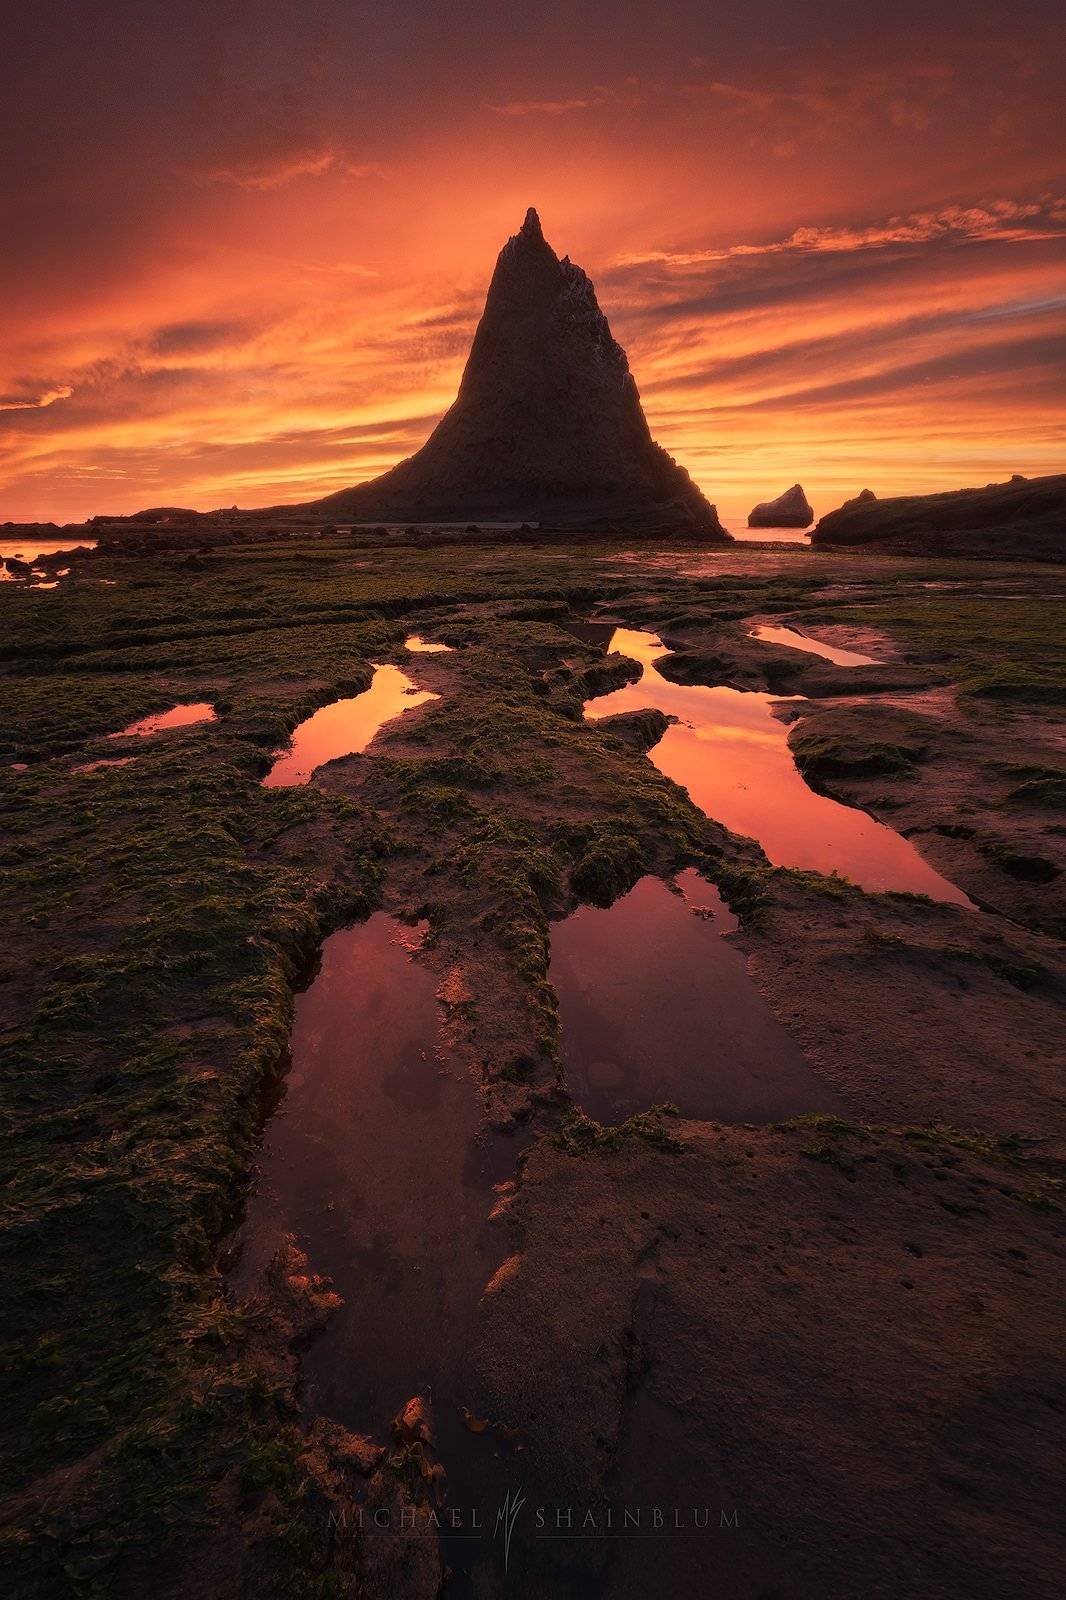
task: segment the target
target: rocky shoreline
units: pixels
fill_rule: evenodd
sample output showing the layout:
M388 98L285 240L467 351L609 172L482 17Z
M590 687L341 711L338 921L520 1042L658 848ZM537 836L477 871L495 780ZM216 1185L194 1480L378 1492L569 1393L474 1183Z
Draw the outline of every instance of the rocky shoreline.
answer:
M304 1412L300 1373L316 1329L348 1314L308 1253L281 1254L254 1292L228 1293L233 1244L264 1121L283 1092L292 1004L326 935L379 909L430 929L418 959L435 980L450 1054L477 1088L485 1133L514 1152L493 1209L503 1265L484 1285L464 1359L463 1434L499 1500L522 1484L506 1592L537 1597L579 1577L613 1600L662 1584L687 1594L710 1579L735 1593L1053 1594L1059 1566L1053 1531L1023 1485L1050 1482L1057 1442L1052 1283L1061 1268L1062 1112L1055 1060L1066 977L1061 951L1060 632L1039 564L954 562L850 552L503 542L428 547L326 535L249 540L143 554L104 541L51 593L0 590L9 748L0 801L12 893L5 899L6 1113L17 1135L6 1268L11 1323L22 1353L7 1412L10 1593L195 1595L434 1595L447 1566L500 1593L499 1543L456 1542L444 1516L463 1479L444 1419L404 1409L376 1438ZM552 921L689 865L717 884L741 924L735 937L765 1001L847 1112L781 1127L693 1123L657 1107L612 1128L582 1117L568 1091L548 959ZM605 654L589 618L658 631L678 680L786 693L794 756L817 783L902 827L987 910L976 912L770 866L757 845L703 816L646 758L665 721L586 724L584 701L631 679L635 663ZM410 631L453 647L417 657L417 685L438 695L299 788L263 789L273 753L316 707L367 686L371 662L405 662ZM714 1511L715 1527L642 1544L538 1542L537 1509L658 1506ZM209 702L217 718L140 741L126 765L77 770L116 750L108 735L176 702ZM770 619L878 656L878 665L847 669L749 635ZM418 1537L390 1543L358 1507L417 1525Z

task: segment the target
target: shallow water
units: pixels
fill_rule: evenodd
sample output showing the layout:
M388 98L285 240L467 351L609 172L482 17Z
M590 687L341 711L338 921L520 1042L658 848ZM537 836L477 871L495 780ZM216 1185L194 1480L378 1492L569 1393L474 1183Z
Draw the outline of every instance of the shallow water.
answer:
M690 868L677 879L680 895L656 877L646 877L607 910L585 905L552 927L550 979L558 995L567 1086L578 1105L597 1121L612 1124L662 1101L675 1103L684 1116L734 1122L763 1122L811 1112L839 1111L842 1103L816 1075L784 1028L778 1023L748 974L744 957L723 935L736 929L736 920L711 886Z
M837 665L851 667L879 664L875 659L861 653L832 645L790 628L777 625L759 625L749 631L749 636L763 642L783 645L818 656Z
M670 653L651 632L618 628L608 647L643 663L641 681L586 703L585 714L591 719L652 707L677 718L648 756L663 774L682 785L698 807L733 831L756 839L773 864L839 874L870 891L906 891L973 908L969 899L922 858L912 844L864 812L813 792L800 775L787 744L787 729L772 711L785 697L718 687L676 685L663 678L654 664Z
M775 542L783 542L808 545L814 524L804 529L792 527L760 528L748 528L746 517L733 517L723 516L719 518L726 531L738 541L758 543Z
M37 590L55 589L58 585L56 579L49 579L48 572L34 567L29 574L18 572L13 572L4 564L0 561L0 581L21 584L23 588ZM57 576L66 576L70 569L66 569Z
M134 722L119 732L107 736L113 738L136 736L146 737L168 729L217 720L217 715L212 705L206 702L178 704L166 712L154 714Z
M288 748L278 756L263 782L264 786L277 787L307 783L315 769L333 759L364 751L384 724L418 705L440 698L436 693L420 690L397 666L375 666L371 686L359 695L339 700L321 708L297 727Z
M412 634L405 639L404 643L407 650L416 653L451 653L454 648L442 643L427 641L417 634Z
M30 537L15 539L0 539L0 559L12 557L31 563L41 557L81 548L92 550L97 547L97 541L90 539L51 539L44 537Z
M513 1177L518 1150L515 1140L483 1138L480 1098L473 1082L445 1051L434 976L416 957L425 925L413 929L382 912L325 940L318 975L296 1000L284 1097L267 1126L230 1290L249 1294L288 1233L308 1253L313 1270L327 1274L345 1302L302 1357L304 1408L385 1440L391 1420L416 1392L432 1396L438 1451L448 1470L450 1501L469 1505L475 1495L494 1505L497 1485L492 1439L471 1434L460 1412L470 1399L464 1385L464 1354L482 1290L507 1255L507 1239L488 1219L496 1183Z

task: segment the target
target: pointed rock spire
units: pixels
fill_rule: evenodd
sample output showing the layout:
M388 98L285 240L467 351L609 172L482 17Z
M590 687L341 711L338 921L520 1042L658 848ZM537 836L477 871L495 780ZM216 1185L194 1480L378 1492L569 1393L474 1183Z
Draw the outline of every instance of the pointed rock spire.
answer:
M567 259L561 261L545 239L536 209L529 207L520 230L501 249L456 400L419 452L378 479L316 502L310 509L357 520L547 522L569 526L596 523L698 528L707 538L728 539L715 513L686 472L652 440L624 350L615 342L588 275Z

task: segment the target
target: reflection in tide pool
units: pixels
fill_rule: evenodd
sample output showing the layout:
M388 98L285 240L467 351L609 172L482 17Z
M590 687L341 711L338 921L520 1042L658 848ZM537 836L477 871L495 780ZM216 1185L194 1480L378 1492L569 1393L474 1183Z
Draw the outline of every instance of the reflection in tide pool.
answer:
M254 1293L263 1271L289 1234L307 1253L314 1271L328 1274L344 1303L301 1359L305 1405L355 1430L386 1437L389 1421L416 1392L432 1397L439 1450L456 1503L471 1504L471 1450L483 1453L489 1478L486 1507L494 1503L499 1465L485 1441L471 1438L460 1409L469 1402L466 1351L480 1296L507 1254L506 1238L487 1220L495 1202L494 1185L513 1175L517 1152L514 1140L484 1138L481 1102L475 1084L444 1046L435 977L416 957L426 925L413 929L380 912L326 939L317 977L296 1000L284 1097L268 1123L230 1287L235 1294Z
M663 678L653 663L670 653L651 632L617 628L609 648L640 661L644 669L640 681L586 704L586 716L595 719L650 707L677 718L648 756L664 775L684 786L698 807L733 831L757 839L772 864L840 874L869 891L895 890L920 894L973 909L968 897L934 870L906 840L864 812L815 793L801 777L787 745L787 730L771 709L785 697L715 687L677 685Z
M435 693L420 690L397 666L375 666L371 686L359 695L339 700L321 708L297 727L287 750L280 755L263 781L265 786L276 787L307 783L315 769L333 759L364 751L384 724L416 706L440 698Z
M51 539L32 534L20 539L0 539L0 560L11 558L32 562L43 557L78 549L90 551L97 549L97 541L93 539Z
M722 936L737 924L714 890L691 868L678 877L679 895L655 877L646 877L607 910L585 905L552 927L550 979L558 995L566 1082L576 1103L595 1120L612 1125L661 1101L675 1103L684 1116L738 1122L774 1120L800 1114L841 1110L840 1101L816 1075L748 977L744 956Z
M206 702L180 704L165 712L154 714L134 722L119 732L108 736L114 738L137 736L146 737L168 729L193 725L203 722L218 720L213 706Z
M764 642L783 645L818 656L837 665L848 667L854 667L878 664L875 659L863 654L826 643L787 627L776 625L759 625L750 631L749 636Z

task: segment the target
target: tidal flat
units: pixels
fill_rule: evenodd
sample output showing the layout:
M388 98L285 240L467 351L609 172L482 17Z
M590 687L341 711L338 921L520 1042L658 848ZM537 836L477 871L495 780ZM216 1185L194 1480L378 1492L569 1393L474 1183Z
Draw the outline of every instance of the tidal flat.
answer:
M338 532L125 554L119 546L55 558L71 569L54 587L0 586L0 796L5 1204L4 1570L17 1597L365 1596L643 1594L1051 1596L1065 1556L1052 1521L1063 1395L1055 1296L1062 1269L1066 628L1049 566L787 549L438 542ZM551 978L553 927L683 872L729 909L731 957L830 1112L765 1123L699 1119L669 1100L594 1122L567 1081L565 1021ZM656 634L669 682L770 696L805 786L890 828L972 904L863 889L845 877L773 865L757 839L731 832L647 758L672 724L653 707L588 721L585 705L640 679L640 663L608 646L617 628ZM328 1094L298 1093L313 982L360 983L357 966L321 958L328 939L378 916L419 933L404 958L439 1059L376 1063L372 983L352 996L350 1040L340 1016ZM493 1532L498 1504L519 1486L532 1509L611 1505L713 1506L714 1534L658 1541L558 1540L519 1520L507 1573ZM296 731L326 705L364 695L386 667L414 687L403 713L293 785L263 783ZM286 1208L294 1223L261 1263L247 1233L289 1116L327 1199ZM213 708L213 718L116 743L112 736L181 705ZM462 1289L441 1341L390 1320L435 1315ZM774 628L833 645L838 662L789 646ZM344 1049L374 1087L361 1122L359 1071L344 1077ZM366 1399L380 1370L391 1385L384 1412ZM656 1004L663 1006L670 953L657 950ZM448 1193L435 1214L435 1134ZM714 1009L702 994L694 1051Z

